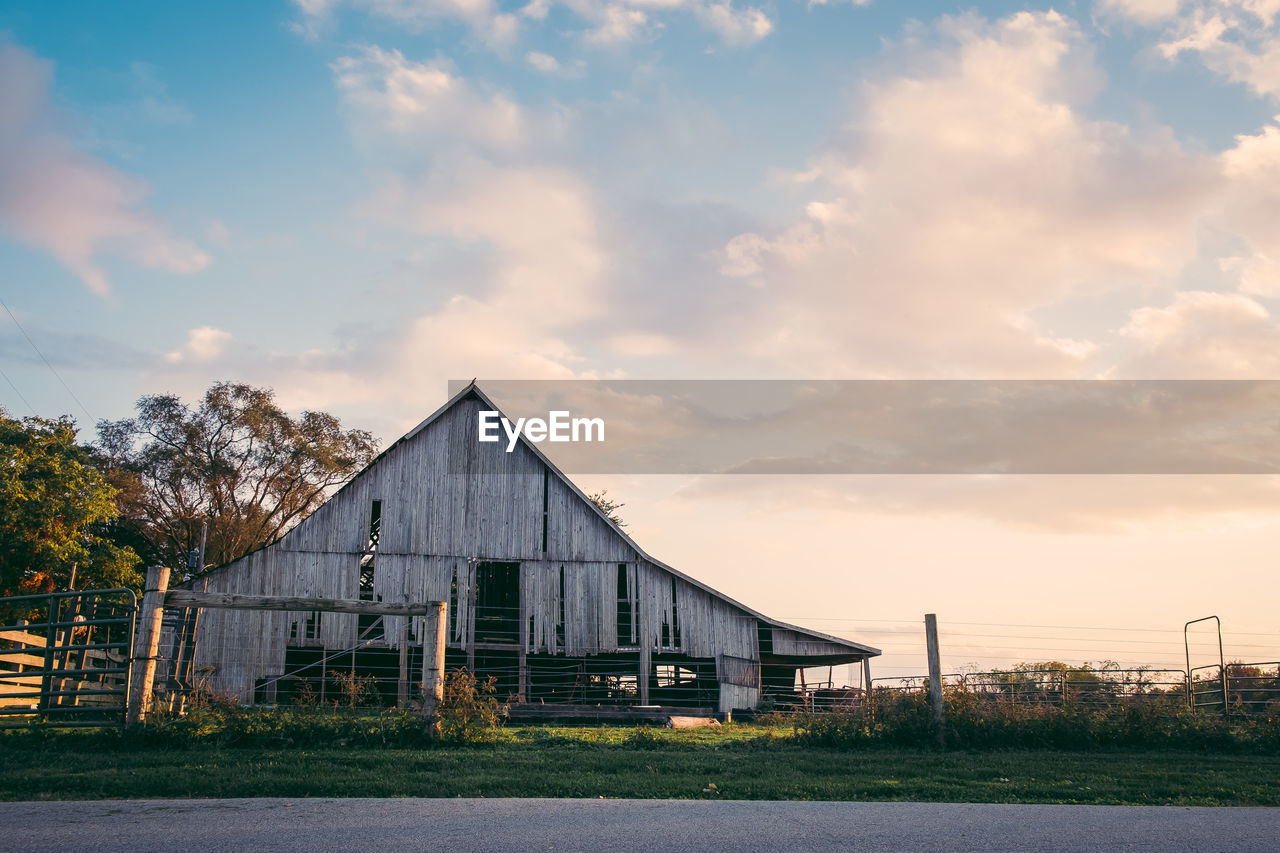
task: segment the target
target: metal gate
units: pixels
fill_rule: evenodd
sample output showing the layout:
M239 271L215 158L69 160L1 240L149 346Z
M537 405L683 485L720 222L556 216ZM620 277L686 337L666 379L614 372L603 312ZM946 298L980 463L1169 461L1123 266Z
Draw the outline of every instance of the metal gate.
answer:
M135 594L129 589L109 589L0 598L0 671L0 729L38 725L61 726L122 726L125 721L137 602Z

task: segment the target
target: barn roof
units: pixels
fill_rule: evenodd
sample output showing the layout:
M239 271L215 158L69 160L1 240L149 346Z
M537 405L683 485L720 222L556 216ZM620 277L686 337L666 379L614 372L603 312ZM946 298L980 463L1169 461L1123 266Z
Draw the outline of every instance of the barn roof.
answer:
M557 477L644 559L690 584L738 608L774 628L796 632L812 638L846 647L852 651L867 656L876 656L882 653L879 649L849 640L780 621L767 616L733 599L650 555L604 512L532 442L521 431L517 439L547 466L548 470ZM428 417L383 451L368 467L372 466L399 445L411 440L459 403L470 398L476 399L492 410L501 413L501 409L485 394L473 380Z

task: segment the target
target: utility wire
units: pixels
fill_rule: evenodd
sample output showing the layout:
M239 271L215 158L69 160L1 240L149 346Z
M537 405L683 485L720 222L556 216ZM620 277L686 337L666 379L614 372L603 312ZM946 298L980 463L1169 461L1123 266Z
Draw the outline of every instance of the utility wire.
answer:
M0 367L0 376L3 376L6 381L18 397L27 407L31 412L34 417L37 414L35 410L8 375Z
M53 366L36 345L19 322L14 313L1 298L0 303L5 309L19 330L32 348L56 378L72 399L77 403L88 419L90 424L94 423L94 419L83 403L70 388Z

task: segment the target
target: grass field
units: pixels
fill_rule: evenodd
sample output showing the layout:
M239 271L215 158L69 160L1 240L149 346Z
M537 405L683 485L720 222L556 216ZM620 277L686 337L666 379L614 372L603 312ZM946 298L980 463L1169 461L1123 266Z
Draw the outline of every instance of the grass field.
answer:
M490 742L416 749L327 746L316 748L228 747L203 742L181 747L130 743L104 734L0 738L0 799L370 796L454 797L469 796L883 800L1171 805L1280 805L1280 757L1157 752L984 751L947 753L875 746L847 751L794 744L785 729L754 725L730 725L689 731L593 727L508 727Z

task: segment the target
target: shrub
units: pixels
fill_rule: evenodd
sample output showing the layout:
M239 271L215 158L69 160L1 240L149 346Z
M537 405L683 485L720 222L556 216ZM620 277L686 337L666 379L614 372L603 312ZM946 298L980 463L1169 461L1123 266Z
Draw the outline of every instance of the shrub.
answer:
M484 739L490 731L501 726L508 715L508 706L496 698L496 679L493 675L481 680L464 668L458 668L446 674L443 689L443 697L437 709L438 723L440 734L444 739L455 742L472 742Z

